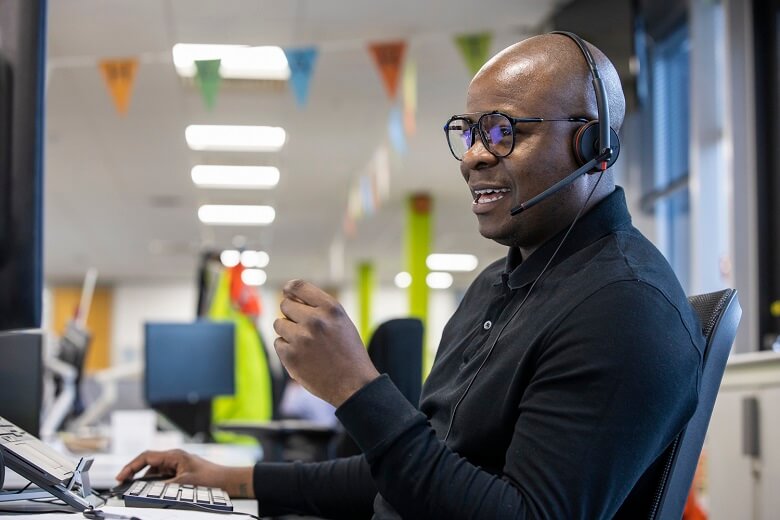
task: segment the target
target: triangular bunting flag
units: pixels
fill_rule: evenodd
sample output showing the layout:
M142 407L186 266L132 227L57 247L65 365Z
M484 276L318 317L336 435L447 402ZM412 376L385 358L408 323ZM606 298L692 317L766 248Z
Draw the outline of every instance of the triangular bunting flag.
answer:
M492 36L488 31L484 33L471 34L456 36L455 42L462 55L471 74L476 74L488 58Z
M396 152L400 155L405 155L407 150L407 144L404 132L403 121L401 111L396 105L390 111L388 122L388 132L391 143Z
M416 131L417 88L417 76L416 63L411 60L407 60L404 65L402 85L403 87L403 118L404 128L408 136L413 136Z
M314 67L318 54L317 48L311 47L306 48L294 49L284 49L290 71L290 83L298 106L302 107L306 106L308 98L310 81L312 76Z
M221 80L219 72L221 61L220 59L215 59L211 60L195 60L196 72L196 81L201 91L206 106L210 111L215 104L218 91L220 86Z
M391 100L395 99L396 95L400 70L406 45L405 42L392 42L388 43L369 44L369 49L374 60L380 71L388 96Z
M134 58L125 59L101 60L99 63L99 67L112 97L117 111L121 115L126 115L128 111L134 82L138 65L138 59Z

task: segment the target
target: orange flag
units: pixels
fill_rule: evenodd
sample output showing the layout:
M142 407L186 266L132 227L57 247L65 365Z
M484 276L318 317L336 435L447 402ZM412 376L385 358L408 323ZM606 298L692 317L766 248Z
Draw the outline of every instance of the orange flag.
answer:
M128 111L134 81L138 65L138 59L134 58L129 58L125 59L105 60L99 61L99 66L105 81L114 101L117 112L121 115L126 115Z
M394 42L369 44L369 49L374 60L378 67L383 80L388 95L391 100L395 99L396 95L400 72L406 45L403 41Z

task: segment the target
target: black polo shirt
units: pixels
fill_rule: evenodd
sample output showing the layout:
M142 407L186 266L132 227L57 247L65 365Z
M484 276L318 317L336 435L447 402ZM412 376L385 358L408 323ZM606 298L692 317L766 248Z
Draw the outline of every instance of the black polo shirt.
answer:
M672 270L657 249L632 226L622 189L618 188L580 219L545 270L564 233L556 236L522 262L518 251L511 248L506 259L492 264L477 277L444 330L434 366L424 386L419 411L413 408L384 375L360 390L338 409L337 414L365 455L321 464L258 464L255 469L255 490L263 514L294 511L336 517L370 517L372 501L374 518L509 518L592 519L646 515L656 474L655 461L692 415L697 402L703 343L700 326Z

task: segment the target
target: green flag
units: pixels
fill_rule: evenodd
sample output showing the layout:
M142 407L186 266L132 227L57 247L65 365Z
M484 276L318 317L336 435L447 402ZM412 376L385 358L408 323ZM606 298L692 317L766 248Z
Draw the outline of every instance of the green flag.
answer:
M455 42L468 68L472 75L476 74L488 58L492 37L492 33L487 32L483 33L469 34L456 36Z
M219 72L221 61L219 58L214 60L196 60L195 63L197 72L196 77L196 82L199 86L206 106L210 111L214 106L221 81Z

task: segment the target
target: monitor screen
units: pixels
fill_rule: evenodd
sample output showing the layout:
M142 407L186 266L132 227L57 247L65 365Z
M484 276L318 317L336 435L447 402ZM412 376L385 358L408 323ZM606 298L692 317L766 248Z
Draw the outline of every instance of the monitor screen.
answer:
M0 295L0 330L8 330L40 327L42 292L42 210L43 116L46 19L46 0L0 0L0 286L4 287Z
M234 327L232 323L201 321L193 323L145 323L145 394L147 402L151 405L170 403L196 403L221 395L232 395L234 391Z
M0 334L0 415L35 436L39 436L43 380L42 369L41 335L37 333L19 333L8 332Z

